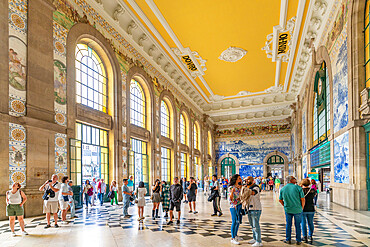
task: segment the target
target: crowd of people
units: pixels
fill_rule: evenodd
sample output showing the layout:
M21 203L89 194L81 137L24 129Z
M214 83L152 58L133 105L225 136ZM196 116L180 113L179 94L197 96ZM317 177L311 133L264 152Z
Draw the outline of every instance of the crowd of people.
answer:
M286 230L285 243L291 244L291 229L294 218L296 233L296 242L299 246L303 241L312 243L314 228L313 220L317 201L318 189L315 180L303 179L298 186L295 177L289 176L286 180L286 185L280 189L280 178L269 178L252 177L242 178L238 173L227 179L222 177L218 179L217 175L213 175L211 180L204 178L204 192L209 202L213 203L213 216L223 216L220 204L222 196L226 197L229 203L232 224L231 229L231 242L238 245L243 239L238 236L238 230L244 215L248 215L248 220L253 232L253 239L248 242L254 246L263 246L261 238L261 229L259 223L262 211L262 205L260 199L261 192L267 190L266 186L272 184L279 193L279 201L284 207L286 223ZM174 210L178 211L176 223L180 224L181 214L181 204L183 200L189 206L189 213L197 214L196 203L199 182L192 176L189 181L185 178L174 177L172 185L156 179L149 192L142 180L135 189L133 175L127 179L123 179L122 191L123 205L123 218L129 218L133 216L128 213L129 206L137 205L138 215L138 221L143 223L146 203L145 195L150 194L152 205L152 221L161 218L159 211L162 207L164 218L168 218L167 225L173 224ZM47 223L44 228L51 228L51 215L54 219L54 227L58 227L59 216L63 224L68 224L66 211L71 210L71 218L75 218L75 202L73 196L73 181L66 176L62 177L59 183L58 176L54 174L51 179L46 181L39 189L43 193L43 211L46 215ZM16 236L14 229L15 221L17 216L23 235L28 235L24 228L23 211L23 205L28 200L19 183L14 183L11 189L6 193L7 211L9 218L9 225L13 236ZM86 210L95 205L95 195L99 200L102 206L107 186L102 179L93 178L91 182L86 180L82 189ZM112 181L106 196L110 199L111 205L118 204L118 185L116 181Z

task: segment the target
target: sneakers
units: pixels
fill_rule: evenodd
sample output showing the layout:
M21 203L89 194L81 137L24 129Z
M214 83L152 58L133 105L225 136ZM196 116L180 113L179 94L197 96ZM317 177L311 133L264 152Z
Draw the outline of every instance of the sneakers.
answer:
M223 214L221 213L217 216L221 217Z
M44 229L50 228L52 226L49 224L45 226Z
M283 242L287 244L292 244L291 240L284 240Z
M234 238L239 242L245 240L241 237L237 236Z
M189 213L192 213L194 211L190 210Z
M57 224L56 223L54 227L56 228L59 228L59 225Z
M168 220L167 225L169 225L173 224L173 221L169 221Z
M237 241L238 240L233 239L231 239L231 243L237 245L241 244Z
M211 216L217 216L217 212L216 214L212 214Z
M253 239L249 240L251 241L248 241L249 244L253 244L257 242Z
M125 214L124 218L130 218L132 216L126 215Z
M11 235L12 237L16 237L16 233L14 232L12 232Z
M259 247L263 246L263 244L258 242L256 242L251 246L254 247Z
M177 224L180 224L180 220L177 220Z
M301 245L303 243L301 242L296 242L296 245Z
M24 232L23 230L22 235L25 236L29 235L25 230Z
M197 211L192 212L195 214L196 214L199 212Z

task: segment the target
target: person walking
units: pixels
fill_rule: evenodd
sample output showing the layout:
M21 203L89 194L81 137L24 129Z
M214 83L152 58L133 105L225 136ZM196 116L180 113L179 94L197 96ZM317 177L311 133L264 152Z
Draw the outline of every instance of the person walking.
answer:
M91 206L91 201L90 199L93 194L93 187L91 185L89 180L86 180L85 183L83 190L83 194L85 199L86 207L87 211L88 209L88 205L90 204Z
M313 221L315 213L315 198L317 195L316 189L312 188L312 186L310 187L311 181L307 178L302 180L301 185L304 194L305 200L305 202L302 215L302 220L301 225L303 238L306 244L308 241L311 245L313 242L314 223ZM307 224L308 226L308 237L307 234Z
M196 182L194 178L195 177L190 177L190 183L188 187L187 186L188 193L187 191L187 196L189 204L189 213L193 213L195 214L199 213L196 210L196 199L198 187L197 188Z
M280 180L277 176L274 182L275 184L275 192L279 192L279 189L281 182Z
M273 190L274 182L273 178L271 176L268 181L269 189L271 192Z
M22 231L22 233L23 237L24 236L29 234L25 231L24 216L24 211L23 206L27 200L26 194L22 191L21 192L21 187L20 183L16 182L14 182L10 190L6 192L6 214L9 218L9 224L11 231L12 236L14 237L16 236L14 228L15 226L15 221L18 217L18 221Z
M125 218L129 218L132 216L128 214L128 209L130 205L130 198L133 192L132 192L128 186L128 179L123 179L122 193L123 201L123 217Z
M147 190L144 185L144 182L142 181L140 181L137 189L136 190L135 194L137 198L138 214L138 221L142 221L144 218L143 214L145 205L146 205L145 198L146 193L147 195Z
M95 198L97 190L97 185L96 178L93 178L91 184L91 185L93 188L93 195L91 197L92 206L95 206Z
M161 188L161 184L159 179L156 179L154 185L153 184L152 195L152 201L153 205L152 214L152 219L154 220L157 218L159 218L158 214L159 206L161 201L160 194Z
M178 214L178 217L177 224L180 224L181 210L181 202L183 198L184 192L183 193L183 188L179 183L178 177L175 177L173 181L173 183L170 187L170 218L167 224L169 225L173 223L173 211L175 207Z
M103 206L104 199L104 195L106 192L106 185L103 178L98 182L97 193L98 191L98 196L100 203L101 206Z
M58 183L58 176L54 173L51 178L51 180L47 180L39 189L39 190L44 192L43 199L44 200L43 207L43 213L46 213L47 223L47 224L44 228L46 229L51 227L50 224L50 218L52 213L53 215L56 229L60 226L57 224L58 218L58 205L59 191L61 187L60 183Z
M314 199L314 204L316 207L317 203L317 202L319 190L315 179L311 179L311 188L317 192Z
M64 176L61 181L62 182L59 194L59 198L58 198L61 211L62 211L61 214L62 223L66 224L67 223L66 218L69 205L69 200L70 202L69 196L74 194L68 190L68 176Z
M262 191L265 191L266 189L266 180L263 176L262 179L262 183L261 181L262 185Z
M203 182L204 180L204 195L207 195L209 188L209 181L208 176L205 176Z
M252 229L253 235L253 239L248 242L249 243L254 245L251 246L255 247L258 247L263 246L261 238L261 231L259 222L262 211L262 207L260 199L260 194L261 190L259 186L255 183L253 177L249 176L248 178L247 176L247 186L252 192L252 194L249 201L248 212L248 219Z
M68 182L68 191L72 193L72 194L68 195L69 201L69 205L71 213L70 217L71 219L73 218L77 218L77 216L75 214L75 205L73 195L73 191L72 186L73 186L73 182L74 181L70 180Z
M170 186L168 185L166 181L162 181L161 199L162 203L162 208L165 213L164 217L168 217L169 206L170 202L169 191Z
M131 175L130 174L128 181L127 187L129 188L130 192L134 192L134 177ZM130 205L132 206L135 204L132 202L130 202Z
M185 177L182 179L183 194L185 195L183 195L184 199L184 203L188 203L187 196L187 191L188 183Z
M213 205L214 213L210 216L217 216L218 213L218 216L222 216L223 215L220 204L221 197L220 190L220 186L219 182L217 178L217 175L213 175L212 178L213 185L211 189L211 193L215 193L213 201Z
M294 218L295 227L296 233L296 245L300 245L302 241L301 238L301 228L302 212L305 205L305 200L303 191L300 186L296 185L297 181L295 177L289 175L286 180L287 184L282 188L280 192L279 201L284 207L285 214L286 218L286 240L283 241L286 243L291 244L291 230L293 218Z
M239 245L242 239L237 236L240 223L242 222L242 215L241 213L242 205L239 197L241 188L242 188L242 179L239 174L234 174L230 180L229 185L229 198L228 198L230 206L230 211L232 219L231 232L231 243L234 244Z
M223 179L222 182L223 193L225 198L226 200L227 198L228 183L227 179Z
M111 182L110 191L114 196L115 197L111 198L111 204L112 206L115 200L116 205L118 205L118 197L117 193L118 191L117 184L115 180L114 180Z

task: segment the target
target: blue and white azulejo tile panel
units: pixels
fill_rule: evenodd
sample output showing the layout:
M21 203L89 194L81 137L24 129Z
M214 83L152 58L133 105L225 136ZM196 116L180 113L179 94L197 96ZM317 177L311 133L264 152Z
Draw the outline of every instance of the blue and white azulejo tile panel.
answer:
M339 136L334 139L334 182L339 183L349 183L349 134L350 133L346 132L345 133Z

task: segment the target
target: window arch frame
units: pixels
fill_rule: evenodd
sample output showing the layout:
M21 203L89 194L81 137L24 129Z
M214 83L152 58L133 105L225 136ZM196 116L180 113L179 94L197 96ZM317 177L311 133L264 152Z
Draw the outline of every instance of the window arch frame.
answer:
M194 149L200 150L200 139L199 141L200 135L200 129L199 125L196 120L193 125L193 145Z
M168 137L166 138L171 138L171 119L172 115L168 104L164 99L161 100L160 111L160 130L161 136ZM164 106L166 112L163 112L163 107L161 106Z
M148 104L147 100L147 96L145 91L142 85L143 84L139 82L139 80L134 77L133 77L130 82L129 98L130 104L130 124L147 129L148 108L147 105ZM141 95L141 97L139 97L140 95L136 95L132 93L133 88L139 91ZM137 106L133 103L141 104L137 109L133 109L135 108L132 108ZM137 119L136 116L141 116L140 119ZM135 88L131 86L134 84ZM133 99L137 99L137 103L135 100ZM141 109L138 108L140 107Z
M181 112L180 115L179 119L180 135L180 143L184 145L188 145L188 124L187 119L184 112Z

